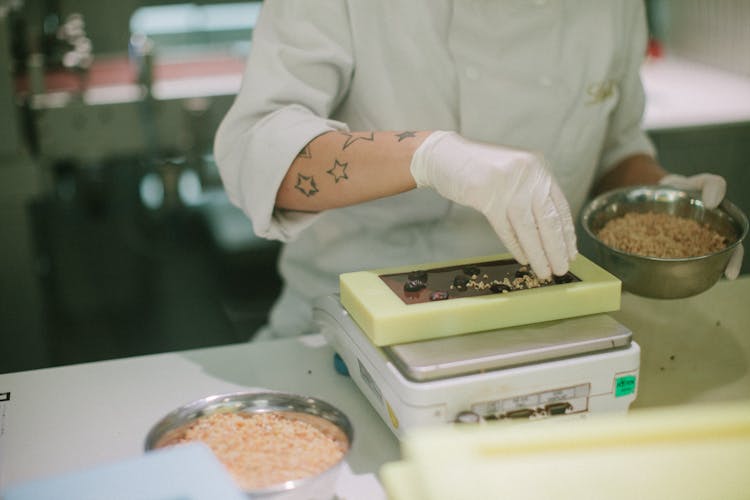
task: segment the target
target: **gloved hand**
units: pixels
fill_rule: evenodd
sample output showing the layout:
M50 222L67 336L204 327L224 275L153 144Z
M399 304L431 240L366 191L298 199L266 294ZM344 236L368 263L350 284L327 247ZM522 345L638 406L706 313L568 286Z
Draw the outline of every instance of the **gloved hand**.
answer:
M701 199L707 208L712 209L718 206L724 198L726 193L726 182L724 178L714 174L704 173L691 176L685 176L674 174L667 175L660 180L660 184L675 187L679 189L701 191ZM744 248L741 243L737 247L730 258L724 273L727 278L731 280L736 279L741 269L744 252Z
M545 161L541 156L530 152L468 141L454 132L437 131L428 136L412 157L410 169L418 187L429 186L449 200L474 208L484 214L505 246L518 262L530 265L540 279L551 278L551 273L562 276L568 271L570 262L577 254L575 231L569 206L562 192L545 167Z

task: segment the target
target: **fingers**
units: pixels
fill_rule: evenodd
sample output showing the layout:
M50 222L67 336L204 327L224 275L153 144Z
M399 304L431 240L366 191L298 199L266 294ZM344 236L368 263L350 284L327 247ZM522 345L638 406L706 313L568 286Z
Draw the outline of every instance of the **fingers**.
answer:
M564 275L569 269L570 260L577 252L575 248L575 235L571 216L568 209L567 202L558 205L559 200L555 200L551 195L551 188L554 184L551 179L546 179L540 187L532 192L531 206L520 203L513 203L507 212L509 222L528 261L537 276L541 279L549 279L553 273L557 275Z
M535 219L534 208L527 205L515 204L507 210L509 222L517 237L520 245L527 258L529 264L540 279L549 279L551 276L551 264L547 257L543 243L541 233L545 230L538 227Z
M681 175L673 174L669 174L662 178L659 182L659 184L671 186L675 188L687 190L694 189L700 189L690 182L687 177Z
M575 226L568 202L558 185L553 183L551 187L550 194L551 199L560 215L561 219L562 231L567 253L568 259L570 262L578 255L577 244L577 240L575 232Z
M726 180L721 176L713 174L705 173L686 177L681 175L671 174L664 177L660 182L660 184L673 186L679 189L692 190L697 190L701 191L701 198L706 208L712 209L718 206L726 195Z
M546 259L551 270L556 275L564 275L569 270L569 259L566 238L563 229L563 218L551 197L542 192L535 194L532 207L537 228L541 240L543 255Z
M733 280L737 278L741 269L744 253L744 248L742 244L737 246L737 247L730 258L724 272L725 275L728 279Z
M525 186L523 181L517 189L517 195L512 198L507 208L497 207L487 215L490 222L510 253L522 264L529 264L540 279L550 279L552 274L563 275L569 270L570 262L577 254L575 230L568 204L563 194L551 178L547 177L541 179L537 177L529 182L533 187ZM504 211L506 216L501 216Z
M694 177L700 177L701 189L701 197L705 206L710 209L717 207L725 197L726 191L726 180L721 176L710 174L703 174Z
M500 219L493 217L491 213L487 217L494 230L506 248L513 256L515 260L522 264L530 264L526 253L523 249L522 246L510 221L507 217L501 216Z

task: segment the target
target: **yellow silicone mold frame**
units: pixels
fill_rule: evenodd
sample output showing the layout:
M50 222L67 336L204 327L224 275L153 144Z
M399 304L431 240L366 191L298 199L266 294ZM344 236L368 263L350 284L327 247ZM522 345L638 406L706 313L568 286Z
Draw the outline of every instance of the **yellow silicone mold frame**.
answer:
M580 254L572 263L569 270L582 281L498 294L458 298L424 303L406 304L381 280L380 275L465 265L512 258L510 254L493 255L411 266L346 273L340 275L340 300L352 318L376 346L382 346L501 328L618 310L620 306L621 281Z

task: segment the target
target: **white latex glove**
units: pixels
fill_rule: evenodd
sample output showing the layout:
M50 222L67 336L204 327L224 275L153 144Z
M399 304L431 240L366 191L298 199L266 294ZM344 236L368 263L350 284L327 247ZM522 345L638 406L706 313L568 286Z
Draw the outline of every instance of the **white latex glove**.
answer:
M726 181L722 176L706 173L689 176L685 176L674 174L667 175L660 180L660 184L672 186L680 189L697 191L701 191L701 199L706 207L710 209L716 208L724 198L726 193ZM741 243L737 247L730 258L724 273L727 278L731 280L736 279L741 269L744 252L744 248Z
M545 168L545 160L539 155L525 151L472 142L453 132L437 131L428 136L414 154L410 168L418 187L430 187L449 200L474 208L486 216L502 242L518 262L530 265L540 279L551 278L551 273L562 276L568 271L570 262L577 254L575 231L569 206L561 190Z

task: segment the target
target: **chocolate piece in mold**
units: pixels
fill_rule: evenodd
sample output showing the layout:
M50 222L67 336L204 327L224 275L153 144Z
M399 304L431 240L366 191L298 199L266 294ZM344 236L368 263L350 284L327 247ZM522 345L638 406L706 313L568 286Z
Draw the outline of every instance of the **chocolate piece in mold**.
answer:
M508 285L504 283L493 283L490 287L490 291L493 293L498 293L509 292L513 289Z
M420 281L426 284L428 279L428 275L427 271L423 270L417 270L409 273L407 277L409 280Z
M481 272L481 269L477 266L465 266L462 270L464 274L471 277L475 276L479 276Z
M416 292L426 287L426 283L422 281L418 280L407 279L403 287L405 292Z
M469 277L465 275L461 274L454 277L453 282L453 287L457 290L461 291L465 291L469 282Z

